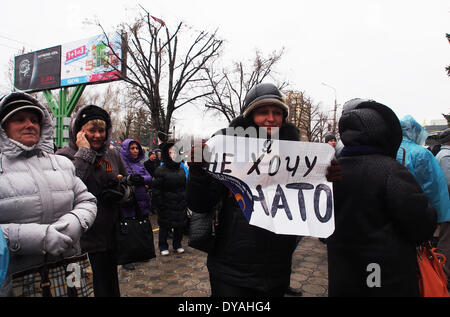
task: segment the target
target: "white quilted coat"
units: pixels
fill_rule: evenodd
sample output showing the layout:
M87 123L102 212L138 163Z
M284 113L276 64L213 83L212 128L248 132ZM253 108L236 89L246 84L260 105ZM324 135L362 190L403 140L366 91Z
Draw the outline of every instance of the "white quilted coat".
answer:
M52 262L58 259L43 251L44 238L48 226L67 213L72 213L77 217L84 232L91 226L95 219L97 210L95 197L89 192L84 184L75 174L75 169L71 161L65 157L53 154L53 130L52 121L47 110L34 99L28 95L20 93L22 98L28 98L43 109L45 116L41 128L41 139L32 149L25 146L11 141L6 135L5 131L0 126L0 227L6 238L10 252L10 267L9 272L13 273L46 262ZM64 256L76 255L80 252L79 240ZM6 101L5 97L0 104L0 114Z

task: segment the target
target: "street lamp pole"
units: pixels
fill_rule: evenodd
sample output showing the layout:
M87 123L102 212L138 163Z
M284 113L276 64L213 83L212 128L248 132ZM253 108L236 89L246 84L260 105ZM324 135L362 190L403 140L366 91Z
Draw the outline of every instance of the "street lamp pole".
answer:
M334 91L335 96L334 101L334 112L333 125L333 129L332 131L335 136L336 134L336 122L337 104L337 96L336 89L334 87L323 82L322 81L322 85L326 86L333 89Z

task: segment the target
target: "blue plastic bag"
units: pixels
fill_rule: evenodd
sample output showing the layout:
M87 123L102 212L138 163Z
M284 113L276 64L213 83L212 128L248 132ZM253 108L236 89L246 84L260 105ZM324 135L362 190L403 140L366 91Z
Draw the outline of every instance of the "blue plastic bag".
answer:
M5 239L2 231L0 227L0 285L1 287L5 279L8 269L9 261L9 252L6 240Z

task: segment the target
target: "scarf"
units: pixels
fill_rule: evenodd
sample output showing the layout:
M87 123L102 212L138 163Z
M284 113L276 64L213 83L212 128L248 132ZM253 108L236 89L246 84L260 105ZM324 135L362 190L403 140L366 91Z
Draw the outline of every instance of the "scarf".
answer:
M380 154L384 154L381 148L376 146L358 145L356 146L345 146L342 150L340 155L343 156L352 156L367 155Z

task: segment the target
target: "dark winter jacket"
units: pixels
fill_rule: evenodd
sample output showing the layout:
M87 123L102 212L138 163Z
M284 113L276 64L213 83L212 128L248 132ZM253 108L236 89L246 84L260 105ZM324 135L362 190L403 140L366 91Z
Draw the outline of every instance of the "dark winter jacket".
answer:
M208 254L207 266L209 271L214 277L234 286L249 288L264 292L280 288L288 288L290 279L292 254L296 246L296 236L288 235L278 235L269 231L249 224L243 213L229 189L206 173L195 174L190 171L187 192L188 205L191 210L197 212L207 212L220 200L224 201L220 215L215 249L213 253ZM298 129L290 124L284 124L280 129L280 139L298 141L300 137ZM251 126L256 126L250 120L240 116L230 123L230 127L241 127L245 129ZM217 133L232 133L230 129L224 129Z
M174 143L167 143L161 146L163 151L161 152L163 164L156 169L152 185L152 201L158 211L158 224L162 227L177 228L185 226L187 221L186 215L187 205L185 194L186 186L186 178L184 169L177 163L170 158L168 151L170 147Z
M429 203L420 186L406 168L395 160L395 156L402 139L402 133L398 119L389 108L373 101L357 99L346 103L339 125L339 132L344 145L339 161L342 169L342 181L334 184L335 223L335 232L327 241L328 252L329 288L329 296L418 296L419 292L417 276L416 245L431 238L436 226L436 213Z
M144 157L144 152L141 145L133 139L126 139L122 144L120 151L121 156L129 175L140 175L144 180L144 184L140 185L134 185L134 195L142 216L148 215L150 211L150 196L145 185L150 186L152 178L146 169L141 161ZM122 213L125 218L130 217L134 217L137 215L136 211L136 207L133 203L129 203L121 206ZM139 154L136 159L132 158L129 149L131 142L135 142L138 146L139 150Z
M107 185L117 181L117 175L120 174L124 176L128 175L118 151L109 148L111 132L111 125L108 123L107 137L101 149L97 151L92 149L83 147L79 148L76 144L76 136L79 131L77 122L86 106L80 109L77 114L73 117L69 133L69 145L57 151L57 154L65 156L72 160L75 167L77 176L85 183L88 189L97 199L97 216L92 226L81 238L81 247L84 252L100 252L109 251L115 248L114 233L114 227L119 218L119 205L115 203L104 202L101 194ZM109 117L105 110L104 113Z
M158 168L161 164L161 161L158 159L153 160L148 159L148 160L144 162L144 165L149 174L150 174L153 178L155 173L157 166Z

